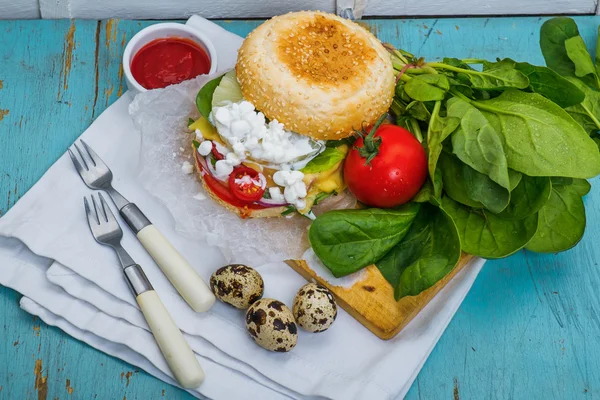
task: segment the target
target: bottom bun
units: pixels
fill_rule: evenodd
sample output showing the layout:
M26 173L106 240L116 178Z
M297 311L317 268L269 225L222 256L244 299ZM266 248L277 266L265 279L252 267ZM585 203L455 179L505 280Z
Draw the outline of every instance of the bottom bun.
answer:
M242 218L259 218L282 217L281 213L285 211L288 208L286 206L274 207L259 209L251 209L246 206L240 207L230 204L218 197L208 185L203 178L202 169L198 162L197 157L194 156L197 175L204 189L211 198L220 205L228 210L237 214ZM195 147L193 148L194 154L197 151Z

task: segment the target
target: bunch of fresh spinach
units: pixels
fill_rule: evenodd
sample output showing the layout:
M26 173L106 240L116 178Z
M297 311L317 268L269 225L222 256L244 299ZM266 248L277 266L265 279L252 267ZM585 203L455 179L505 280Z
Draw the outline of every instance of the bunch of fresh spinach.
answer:
M506 257L523 248L539 252L558 252L573 247L581 238L585 228L585 210L582 198L591 188L586 180L600 173L600 100L600 48L593 62L572 18L553 18L542 25L540 44L548 67L505 59L490 61L475 59L462 60L451 58L429 63L406 52L389 47L398 79L391 110L398 124L411 131L428 152L429 179L412 202L394 210L367 209L330 212L318 217L310 228L309 239L315 252L335 276L343 276L374 263L394 288L396 299L418 294L435 284L454 268L463 252L486 258Z

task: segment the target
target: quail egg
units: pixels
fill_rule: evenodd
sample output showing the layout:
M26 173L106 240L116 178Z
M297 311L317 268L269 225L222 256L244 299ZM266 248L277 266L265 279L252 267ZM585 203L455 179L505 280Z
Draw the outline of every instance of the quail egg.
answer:
M214 272L210 279L210 288L218 299L239 309L246 309L252 304L263 296L264 290L264 283L262 278L258 272L252 268L239 264L231 264L223 267Z
M293 314L298 324L307 331L316 333L325 331L332 325L336 318L337 314L337 305L331 292L325 287L313 283L309 283L300 288L294 300L293 307Z
M291 311L285 304L277 300L268 298L264 298L251 305L246 314L246 327L248 332L257 344L266 349L271 351L284 352L290 351L297 343L297 327Z

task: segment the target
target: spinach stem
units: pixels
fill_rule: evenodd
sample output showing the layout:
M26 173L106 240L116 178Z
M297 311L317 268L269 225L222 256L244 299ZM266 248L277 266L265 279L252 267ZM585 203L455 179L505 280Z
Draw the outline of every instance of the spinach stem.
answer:
M585 105L581 104L580 104L581 106L585 111L588 115L589 117L594 123L599 130L600 128L600 122L591 111Z
M411 126L411 131L415 136L420 143L424 142L423 141L423 138L421 130L417 120L413 118L409 119Z
M461 61L466 64L482 64L487 61L483 59L462 59Z

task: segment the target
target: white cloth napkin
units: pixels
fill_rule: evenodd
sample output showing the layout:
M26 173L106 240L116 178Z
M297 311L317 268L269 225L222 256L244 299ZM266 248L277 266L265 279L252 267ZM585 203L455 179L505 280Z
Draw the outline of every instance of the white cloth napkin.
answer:
M179 296L129 230L125 227L123 245L144 269L175 321L185 334L206 373L206 381L191 394L218 399L256 398L266 399L320 397L339 399L392 399L404 396L474 281L484 261L478 259L466 266L398 336L389 341L381 341L342 311L332 329L319 334L301 332L297 347L290 353L270 353L256 346L245 332L243 312L219 303L207 313L195 314ZM24 294L21 305L27 311L98 349L135 365L171 384L175 383L124 280L115 256L111 250L96 243L89 232L83 210L82 197L90 193L76 173L67 155L63 155L40 180L0 221L0 284L11 287ZM225 259L215 247L176 234L175 223L167 209L143 189L136 172L139 158L140 136L132 125L128 112L129 96L123 96L103 113L81 136L112 169L115 177L114 186L128 198L135 202L206 280L214 270L223 265ZM304 283L303 279L282 262L256 266L265 281L265 297L277 298L290 306L296 290ZM213 41L218 52L219 71L233 67L241 38L195 15L187 23L202 31Z

